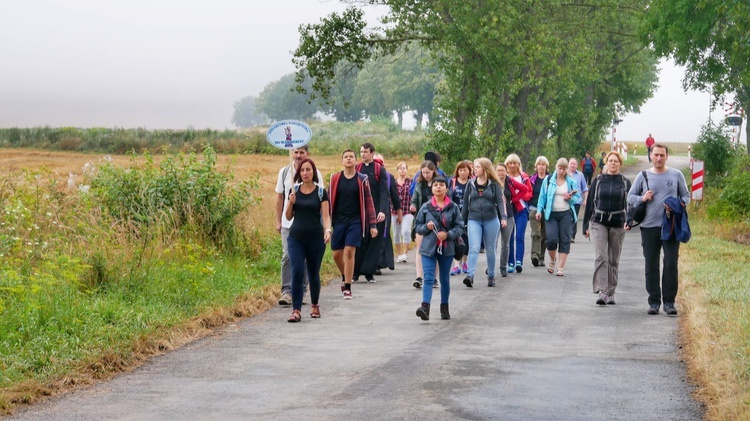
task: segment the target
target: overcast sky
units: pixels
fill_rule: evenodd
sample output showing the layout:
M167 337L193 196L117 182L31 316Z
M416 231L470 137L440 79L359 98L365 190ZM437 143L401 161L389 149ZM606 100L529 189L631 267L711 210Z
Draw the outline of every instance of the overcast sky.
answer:
M96 127L195 128L230 129L234 102L245 96L258 94L266 84L294 71L291 56L299 41L299 24L316 22L333 11L343 11L346 5L334 0L217 0L213 1L177 0L110 0L9 0L0 2L0 127L59 126ZM693 141L709 115L709 95L693 92L686 95L681 88L682 71L665 62L659 83L661 87L643 108L641 115L627 115L617 129L617 140L644 140L650 131L658 141ZM723 111L714 111L714 118L723 117Z

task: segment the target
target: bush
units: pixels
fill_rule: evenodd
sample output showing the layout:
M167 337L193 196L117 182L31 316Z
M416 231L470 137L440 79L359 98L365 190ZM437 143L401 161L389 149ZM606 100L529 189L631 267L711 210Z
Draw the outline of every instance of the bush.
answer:
M723 126L717 126L710 123L703 126L693 153L696 159L704 161L705 176L705 180L722 183L721 179L732 165L737 152L729 138L723 132Z
M735 164L729 175L725 180L723 189L715 202L708 206L707 212L710 217L733 221L737 221L750 218L750 157L745 155L736 159Z
M147 153L147 165L139 170L118 168L108 162L86 175L89 179L92 193L100 200L109 214L115 219L140 231L141 227L150 227L163 224L179 229L191 227L201 239L212 241L218 247L237 242L234 219L246 208L257 201L252 192L257 186L257 180L242 181L232 186L233 176L227 173L220 173L215 170L216 154L211 147L205 147L203 161L198 161L195 154L167 157L158 168Z

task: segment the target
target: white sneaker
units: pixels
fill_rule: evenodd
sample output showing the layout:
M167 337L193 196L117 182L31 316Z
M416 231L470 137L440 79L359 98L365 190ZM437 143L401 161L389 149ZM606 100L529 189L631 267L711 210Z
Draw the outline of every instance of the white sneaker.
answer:
M408 261L408 256L409 255L405 254L403 255L402 256L402 262L405 263Z

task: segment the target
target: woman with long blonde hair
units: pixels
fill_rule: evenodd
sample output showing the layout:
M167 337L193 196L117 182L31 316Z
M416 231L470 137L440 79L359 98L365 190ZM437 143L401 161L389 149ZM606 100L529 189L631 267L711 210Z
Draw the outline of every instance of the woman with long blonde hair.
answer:
M508 178L513 181L511 188L513 193L514 215L515 227L511 236L509 246L509 260L508 273L516 272L521 273L523 269L523 263L525 251L525 234L529 216L528 202L532 199L533 189L529 177L522 169L521 160L517 154L509 154L505 161Z
M474 162L474 170L475 178L468 183L464 195L464 205L462 211L463 220L466 221L469 243L468 271L463 283L469 288L473 287L476 266L480 249L480 242L483 240L487 258L488 272L488 287L495 287L495 247L499 230L507 225L507 214L505 208L503 192L500 186L500 181L491 162L488 158L477 158Z

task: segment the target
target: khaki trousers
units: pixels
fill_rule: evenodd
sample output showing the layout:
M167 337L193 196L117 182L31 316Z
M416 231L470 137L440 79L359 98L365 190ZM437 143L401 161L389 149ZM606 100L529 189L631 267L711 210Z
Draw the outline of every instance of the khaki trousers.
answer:
M594 243L595 253L595 268L593 276L593 292L603 291L610 296L614 296L618 281L618 269L625 233L624 227L612 228L592 221L589 230L591 239Z

